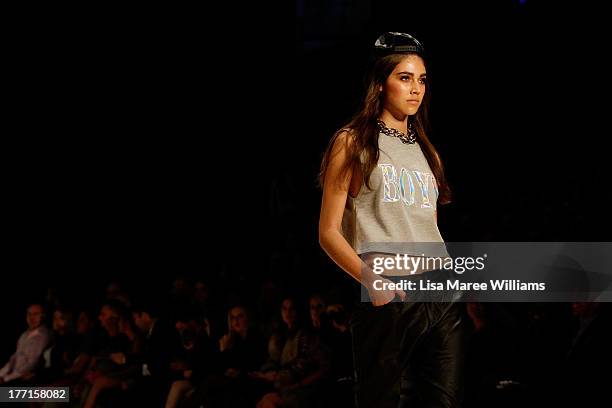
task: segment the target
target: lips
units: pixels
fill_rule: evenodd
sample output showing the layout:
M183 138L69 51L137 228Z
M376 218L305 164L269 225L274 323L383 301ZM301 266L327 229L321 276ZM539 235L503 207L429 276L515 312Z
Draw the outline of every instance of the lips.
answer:
M415 104L417 104L420 102L417 100L407 100L407 102Z

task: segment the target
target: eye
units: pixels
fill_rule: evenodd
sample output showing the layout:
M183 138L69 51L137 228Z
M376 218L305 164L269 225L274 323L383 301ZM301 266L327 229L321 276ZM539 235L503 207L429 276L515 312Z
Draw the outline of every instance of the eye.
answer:
M424 84L428 83L427 82L427 78L423 77L419 79L419 83Z
M409 80L411 78L408 76L404 76L400 77L400 80L405 81L405 80Z

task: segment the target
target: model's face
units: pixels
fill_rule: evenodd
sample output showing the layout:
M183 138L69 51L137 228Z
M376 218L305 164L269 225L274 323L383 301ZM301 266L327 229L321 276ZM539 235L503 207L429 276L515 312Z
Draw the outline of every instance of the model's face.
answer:
M384 108L396 117L416 114L421 104L426 91L426 72L423 60L418 55L408 55L397 65L387 79L384 85L380 87L384 94Z

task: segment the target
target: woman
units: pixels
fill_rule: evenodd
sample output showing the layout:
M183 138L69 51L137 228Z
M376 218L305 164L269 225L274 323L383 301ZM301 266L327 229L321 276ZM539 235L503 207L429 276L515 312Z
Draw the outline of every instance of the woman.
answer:
M229 331L219 341L219 347L221 354L221 365L225 375L231 378L235 378L257 369L263 364L266 358L266 344L265 340L259 333L256 328L250 327L248 315L246 308L242 306L233 306L228 313L228 327Z
M357 377L356 400L358 407L397 407L401 396L402 403L432 407L456 407L461 399L461 372L464 337L464 312L459 304L450 302L414 302L412 292L408 298L404 291L384 285L410 276L439 278L442 271L422 267L409 271L398 268L385 270L381 276L373 272L372 259L379 255L397 254L389 243L414 243L415 247L402 253L415 257L424 256L422 243L438 243L439 248L426 256L443 256L444 243L437 226L436 205L450 202L450 192L439 155L427 136L427 75L423 49L418 40L408 34L388 32L378 38L374 47L374 61L369 73L363 106L348 124L335 133L323 158L320 176L323 192L319 228L319 243L334 262L364 287L368 302L361 302L352 315L353 355ZM390 303L396 297L404 303Z
M66 370L71 367L79 356L79 338L74 329L72 313L64 308L59 307L54 310L52 323L53 331L53 340L48 348L43 353L42 358L39 362L40 368L37 373L38 381L44 384L50 384L62 378Z
M190 401L185 405L189 407L193 400L199 398L194 393L196 386L207 381L209 375L215 371L218 359L215 342L209 336L206 326L205 319L197 309L187 308L180 310L175 320L175 327L180 336L182 346L180 350L171 362L171 368L177 380L173 381L165 406L169 408L181 405L181 401Z
M256 406L262 408L316 406L317 400L321 395L321 386L329 372L330 365L328 351L318 338L301 327L297 314L296 302L293 298L289 297L282 300L281 313L283 324L282 328L270 338L268 346L269 359L262 367L260 371L250 373L251 377L269 384L274 388L265 393Z
M83 408L96 408L100 395L112 389L124 391L133 386L134 380L139 374L141 356L144 348L144 339L140 336L132 318L126 310L113 306L105 305L101 314L101 322L111 337L114 333L127 339L127 345L111 351L107 357L108 361L101 359L97 361L97 368L102 369L94 375L90 376L92 383Z

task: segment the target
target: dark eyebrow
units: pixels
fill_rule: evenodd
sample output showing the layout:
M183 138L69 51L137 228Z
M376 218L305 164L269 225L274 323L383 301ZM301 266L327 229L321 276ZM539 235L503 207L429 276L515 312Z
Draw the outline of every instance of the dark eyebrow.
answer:
M397 75L407 74L408 75L413 76L414 74L410 72L404 71L397 73ZM421 77L426 76L426 73L424 73L419 76Z

